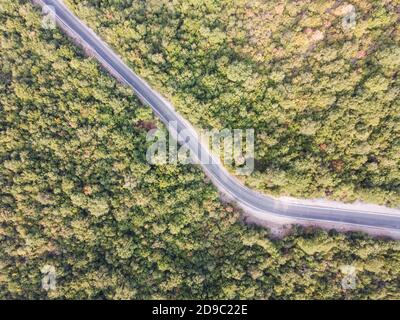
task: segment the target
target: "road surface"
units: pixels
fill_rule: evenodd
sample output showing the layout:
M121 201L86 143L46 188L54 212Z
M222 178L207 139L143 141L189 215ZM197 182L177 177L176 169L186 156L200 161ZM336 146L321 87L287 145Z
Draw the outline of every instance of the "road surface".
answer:
M282 218L297 223L308 222L316 226L331 224L338 226L349 227L374 228L388 234L400 234L400 210L393 210L389 213L378 210L368 211L352 205L345 207L341 206L326 206L298 203L302 201L292 201L273 198L247 188L226 170L220 162L208 151L208 147L203 145L197 138L194 128L174 110L173 106L162 97L137 75L90 29L82 22L59 0L34 0L36 4L50 6L53 10L58 23L68 34L72 36L94 55L101 64L113 75L133 89L143 102L149 105L160 119L166 124L172 121L176 121L178 133L185 129L190 135L189 147L197 154L198 159L207 157L210 159L209 164L201 164L202 168L219 190L226 194L245 210L257 213L258 217L265 216L266 220Z

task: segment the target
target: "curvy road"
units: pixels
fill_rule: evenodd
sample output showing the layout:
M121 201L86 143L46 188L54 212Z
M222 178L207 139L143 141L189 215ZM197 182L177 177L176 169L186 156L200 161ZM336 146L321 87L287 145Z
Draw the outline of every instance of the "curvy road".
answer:
M157 116L166 124L172 121L176 121L178 134L183 130L189 133L190 138L186 140L187 144L196 155L198 159L208 157L210 164L201 164L202 168L219 190L235 201L238 206L249 212L255 212L257 217L264 216L266 221L271 220L293 221L291 223L307 224L322 226L328 224L345 228L378 229L384 234L400 234L400 210L393 210L388 212L372 209L373 211L351 205L346 206L330 204L326 206L301 203L301 201L294 201L277 199L261 194L246 187L227 171L220 162L208 151L208 147L198 140L195 129L174 110L173 106L154 90L142 79L133 72L110 47L106 44L90 29L82 22L59 0L33 0L33 2L43 7L47 5L53 13L59 26L85 48L115 77L133 89L142 101L151 107Z

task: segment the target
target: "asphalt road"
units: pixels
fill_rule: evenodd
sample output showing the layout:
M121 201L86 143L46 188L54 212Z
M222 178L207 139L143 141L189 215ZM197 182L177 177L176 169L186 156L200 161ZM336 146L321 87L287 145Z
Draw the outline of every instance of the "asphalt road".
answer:
M178 133L185 129L190 132L190 148L197 152L198 158L207 157L213 160L208 162L211 164L202 164L203 169L217 187L236 201L242 208L262 214L268 217L285 218L298 222L307 221L315 225L330 223L345 226L355 226L371 228L378 228L391 233L400 231L400 209L397 214L367 211L354 207L354 209L344 209L340 207L317 206L280 200L261 194L246 187L230 174L226 170L208 151L207 147L202 145L197 139L195 131L191 125L176 112L173 107L144 81L139 77L91 30L84 24L59 0L35 0L36 3L53 6L58 23L69 33L78 38L109 71L120 80L132 88L142 101L149 105L165 124L174 120L177 124Z

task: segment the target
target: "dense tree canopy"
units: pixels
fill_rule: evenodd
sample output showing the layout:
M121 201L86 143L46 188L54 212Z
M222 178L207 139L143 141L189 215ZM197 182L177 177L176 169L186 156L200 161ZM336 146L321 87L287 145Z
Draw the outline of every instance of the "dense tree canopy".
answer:
M362 200L394 206L400 206L400 108L398 71L400 66L400 2L396 0L377 1L371 0L335 1L324 0L278 1L256 0L163 0L137 1L67 0L72 9L117 50L134 69L168 97L182 114L198 127L209 128L254 128L256 132L256 171L247 180L248 185L269 193L302 197L328 197L345 201ZM355 12L355 26L345 24L352 7Z
M323 298L400 298L400 242L372 239L360 234L343 234L313 230L296 230L289 236L280 240L271 238L267 230L246 225L241 222L239 212L231 206L221 204L216 191L197 167L174 165L151 166L145 160L147 123L163 128L147 107L143 107L132 93L106 74L93 59L88 58L58 30L42 29L39 9L34 9L28 0L0 1L0 298L136 299L141 298L251 298L264 299ZM349 265L356 269L356 287L345 291L341 285L345 268ZM57 281L56 289L47 291L42 288L43 273L55 270ZM248 65L239 63L230 67L229 78L241 78ZM122 7L131 8L132 1L120 1L117 7L111 6L109 15ZM213 41L217 41L222 35L213 30ZM202 9L214 10L211 3ZM132 30L132 39L139 36Z

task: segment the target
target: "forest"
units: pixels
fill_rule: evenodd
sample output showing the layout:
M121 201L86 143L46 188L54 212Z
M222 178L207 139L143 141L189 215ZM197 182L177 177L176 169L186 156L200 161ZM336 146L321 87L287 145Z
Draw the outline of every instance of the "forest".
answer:
M165 128L130 91L107 74L94 59L89 58L58 29L50 30L42 27L41 11L26 0L0 1L0 299L321 299L400 299L400 242L388 239L371 238L362 233L343 233L295 227L285 238L276 238L266 229L244 223L240 212L230 204L222 203L216 190L197 165L149 165L145 159L147 127ZM257 75L247 68L257 65L256 54L233 34L231 40L224 37L230 34L216 31L224 21L214 18L223 16L217 9L223 2L205 2L198 11L191 8L195 1L175 2L173 8L156 1L143 2L133 1L84 1L76 6L90 23L108 34L107 40L118 47L138 70L150 79L155 79L155 69L161 76L157 82L184 114L190 113L192 119L218 127L225 121L244 126L248 123L237 123L237 110L226 111L225 117L217 117L224 100L248 99L244 75ZM344 132L334 125L344 126L361 113L364 126L360 132L371 133L379 163L373 162L358 169L347 167L358 155L347 153L341 176L326 169L326 174L342 186L362 186L355 176L351 185L344 177L359 170L372 180L365 197L375 195L378 202L396 203L398 176L398 142L395 135L398 130L398 102L392 99L398 84L389 61L394 50L375 54L381 56L374 80L368 85L374 93L361 90L359 95L351 95L361 106L369 101L368 112L356 109L346 110L353 117L342 118L346 106L338 104L331 110L319 110L331 116L332 125L325 128L327 137L334 140ZM296 103L283 112L276 104L276 113L266 112L263 122L286 121L300 105ZM237 44L236 55L241 62L226 65L218 50L230 52L232 44ZM54 270L57 282L54 289L44 290L42 282L45 270ZM155 52L159 32L165 33L167 51L176 52L170 56ZM341 283L349 268L354 268L355 287L346 290ZM199 49L190 52L174 43L175 27L186 44ZM195 106L209 94L209 113L195 113ZM184 30L199 27L207 40L191 39ZM280 156L283 167L276 167L277 178L289 157L297 161L291 145L285 156ZM327 143L326 160L333 159L341 148ZM220 63L237 87L215 73ZM393 20L374 17L376 29L389 25ZM288 134L296 134L300 122L288 123ZM371 114L382 107L385 111L385 118L379 119ZM251 108L269 103L258 95ZM315 155L311 144L318 136L308 136L310 156ZM193 15L191 23L179 22L184 14ZM209 71L208 77L192 76L204 68ZM322 174L302 166L305 174ZM343 143L356 143L358 135L354 131L354 140L342 140ZM300 94L295 87L286 93L296 96ZM250 116L242 116L240 121L257 121ZM285 188L294 182L288 179L279 186ZM170 79L179 74L175 89ZM152 62L140 55L151 52ZM278 157L279 147L267 157ZM120 27L119 35L113 38L111 32ZM333 68L332 64L322 63L320 68ZM316 89L311 72L309 86ZM202 21L205 9L211 15ZM192 86L201 79L203 87ZM275 81L283 76L276 70ZM182 72L184 64L193 67ZM314 194L305 187L302 193ZM183 101L193 101L192 105L184 105ZM235 90L245 95L235 97ZM272 91L284 88L270 86ZM275 160L265 158L265 164ZM380 2L383 9L388 2ZM385 119L385 128L379 125ZM378 87L389 91L380 92Z
M134 70L172 101L177 110L199 128L256 129L256 169L250 177L240 177L251 187L269 194L310 198L326 198L348 202L359 200L396 207L400 206L400 98L400 79L397 75L400 67L400 0L356 0L352 1L306 0L295 1L241 0L154 0L144 1L122 0L65 0L71 9L116 50ZM346 26L343 21L349 13L349 7L355 11L355 25Z

